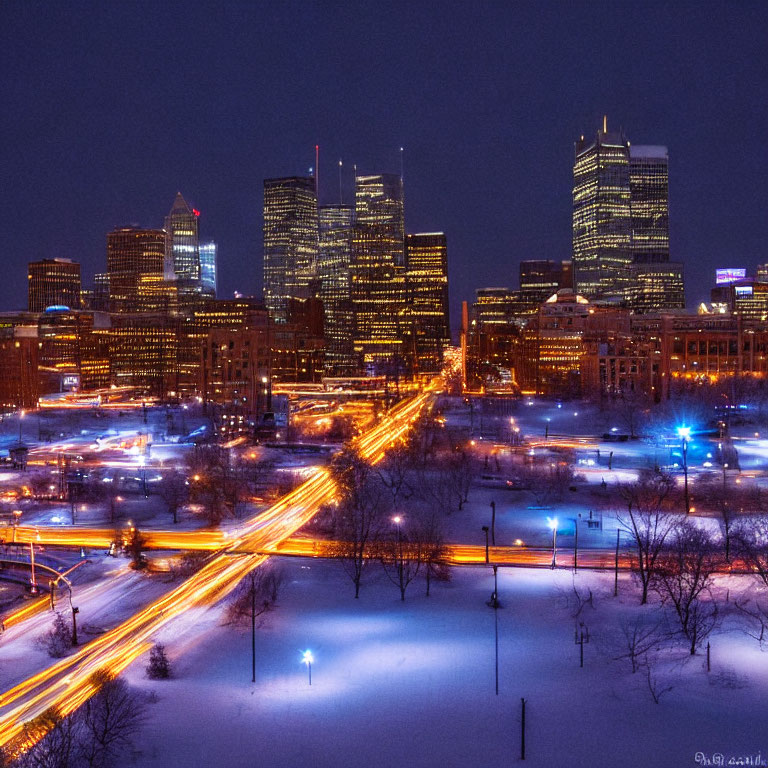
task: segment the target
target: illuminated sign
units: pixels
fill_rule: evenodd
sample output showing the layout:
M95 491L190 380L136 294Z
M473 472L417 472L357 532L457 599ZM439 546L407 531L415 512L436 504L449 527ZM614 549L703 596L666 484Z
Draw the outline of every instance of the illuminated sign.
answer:
M719 285L733 282L746 278L746 268L726 268L724 269L716 269L716 283Z
M735 292L737 296L752 295L753 291L753 286L735 286Z

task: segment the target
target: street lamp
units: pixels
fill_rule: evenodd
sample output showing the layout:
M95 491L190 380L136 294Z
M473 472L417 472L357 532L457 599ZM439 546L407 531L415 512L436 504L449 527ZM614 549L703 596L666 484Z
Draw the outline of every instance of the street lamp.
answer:
M496 506L495 501L491 501L490 504L492 513L491 522L491 542L494 547L495 545L495 528Z
M17 509L13 511L14 519L13 542L14 544L16 541L16 536L17 532L16 529L18 528L21 515L22 515L22 510Z
M547 523L548 527L552 530L553 538L552 546L553 550L553 555L551 568L553 569L556 568L556 555L557 551L556 549L557 531L558 521L557 517L551 518L547 516Z
M309 649L303 652L302 659L302 663L305 663L307 665L308 673L308 680L310 687L312 683L312 677L311 673L312 663L314 660L312 653Z
M25 415L25 410L21 408L20 412L19 423L19 436L18 441L20 446L22 443L22 422Z
M545 420L545 439L548 439L548 435L549 425L551 420L548 416Z
M482 526L482 530L485 534L485 561L487 565L489 562L489 526Z
M683 462L684 478L684 490L686 514L690 514L690 503L688 481L687 455L688 445L691 435L691 427L679 426L676 431L681 440Z

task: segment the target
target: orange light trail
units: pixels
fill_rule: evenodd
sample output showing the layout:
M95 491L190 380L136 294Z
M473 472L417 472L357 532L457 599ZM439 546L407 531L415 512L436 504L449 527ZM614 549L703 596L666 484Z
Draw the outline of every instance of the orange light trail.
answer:
M333 499L336 490L328 469L318 469L313 476L266 511L242 526L229 545L186 581L121 624L81 648L77 652L22 682L0 696L0 709L5 710L0 719L0 747L10 746L12 752L27 749L31 744L21 742L24 736L24 725L52 707L61 712L72 711L96 691L90 679L95 671L117 674L146 650L150 637L173 619L191 607L210 604L219 600L231 591L245 574L265 561L267 555L238 553L265 551L292 535L315 515L321 505ZM387 447L405 434L431 395L431 386L423 393L399 404L377 425L353 442L361 456L373 464L381 460ZM33 736L38 739L45 734L39 733Z

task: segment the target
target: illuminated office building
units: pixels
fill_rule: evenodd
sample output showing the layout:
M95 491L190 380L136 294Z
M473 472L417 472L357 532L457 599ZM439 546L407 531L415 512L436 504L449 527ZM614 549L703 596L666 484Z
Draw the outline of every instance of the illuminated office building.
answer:
M81 277L80 264L64 258L54 258L28 263L28 310L35 312L42 312L48 307L58 305L77 310L81 305Z
M199 293L201 289L201 267L199 249L199 229L198 222L199 212L191 208L179 191L168 215L165 219L166 244L164 269L166 280L177 280L180 293Z
M450 335L446 236L442 233L421 233L406 235L406 275L407 303L403 353L412 373L438 373L442 368L443 351L450 345Z
M540 260L522 260L519 266L520 293L522 300L529 305L531 314L538 311L539 306L551 296L562 288L573 288L572 261Z
M275 322L286 323L286 308L288 298L308 298L316 289L318 246L318 215L314 177L287 177L264 179L263 240L264 253L263 268L264 298L270 316Z
M129 227L121 227L107 234L107 273L110 309L115 312L127 312L134 311L138 308L138 288L141 277L153 276L162 277L164 273L164 265L166 249L166 234L164 230L144 229Z
M626 296L628 305L634 313L653 313L666 310L681 309L685 307L683 264L679 262L668 262L635 263L631 269L632 279L628 288Z
M630 184L630 154L629 143L622 132L608 132L606 121L593 138L586 139L582 136L575 146L573 201L573 258L574 288L578 294L590 299L623 300L631 278L630 267L632 262Z
M201 281L201 289L203 294L214 297L216 296L217 280L217 246L215 242L212 241L199 244L199 254Z
M354 314L354 351L370 372L378 368L398 368L401 363L403 326L406 303L403 185L400 177L392 174L356 177L355 202L355 220L351 274L351 296Z
M632 278L627 295L628 305L635 313L645 313L684 308L685 304L682 263L670 261L668 173L668 149L663 146L630 145L630 192L632 235Z
M768 318L768 282L764 282L751 278L745 278L717 285L711 292L712 303L721 304L730 312L747 320L765 322Z
M353 316L350 292L350 266L352 258L354 210L351 206L331 205L318 208L319 242L317 273L324 312L324 330L326 341L325 365L327 374L336 376L349 375L356 371L357 364L353 348Z

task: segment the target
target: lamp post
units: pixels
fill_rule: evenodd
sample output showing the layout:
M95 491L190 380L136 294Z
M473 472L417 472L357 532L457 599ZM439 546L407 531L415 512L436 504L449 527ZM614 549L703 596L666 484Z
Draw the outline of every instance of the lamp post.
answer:
M402 518L398 515L392 519L396 526L397 536L397 560L398 580L401 590L403 589L403 556L402 547L401 526Z
M310 687L312 683L312 674L311 676L312 662L314 661L312 653L309 649L303 652L302 659L302 663L305 663L307 665L308 673L308 680Z
M20 518L22 514L22 510L17 509L12 512L14 516L13 544L16 542L17 529L19 525Z
M19 418L19 433L18 442L20 446L22 443L22 427L23 419L25 415L25 410L21 408Z
M688 481L687 452L688 448L688 442L690 439L691 431L690 427L682 426L677 428L677 433L681 440L683 462L684 480L684 493L686 514L690 514L690 503Z
M556 569L556 560L557 548L556 550L557 532L558 521L557 517L551 518L547 516L547 523L548 527L552 530L553 538L552 543L553 553L551 569Z
M614 597L618 596L618 581L619 559L619 553L620 537L621 529L617 528L616 546L615 555L615 569L614 592Z
M549 425L551 420L548 416L545 420L545 439L548 439L548 435Z
M578 570L578 520L581 515L579 512L579 518L569 518L574 524L574 571Z
M495 528L496 506L495 501L491 501L490 504L492 513L491 522L491 542L494 547L495 545Z
M485 534L485 561L487 565L489 562L489 526L482 526L482 530Z
M34 551L34 545L31 540L29 544L30 548L31 577L31 594L35 595L38 591L36 580L35 566Z

